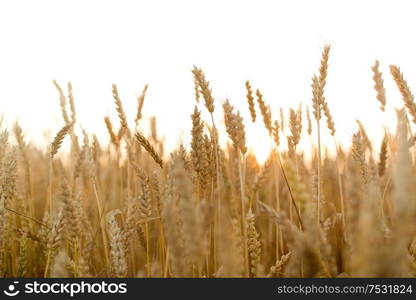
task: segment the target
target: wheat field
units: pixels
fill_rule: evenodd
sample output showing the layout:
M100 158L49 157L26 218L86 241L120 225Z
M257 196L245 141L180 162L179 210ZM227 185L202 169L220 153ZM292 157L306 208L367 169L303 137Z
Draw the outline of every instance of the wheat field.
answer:
M61 129L47 147L37 147L28 142L18 122L10 128L2 128L0 139L0 277L320 277L407 277L416 275L416 250L415 137L411 129L416 121L416 106L412 92L399 68L391 64L390 72L402 96L404 107L397 110L397 126L394 132L385 128L382 144L374 144L361 122L357 121L357 130L351 138L351 145L342 145L337 141L336 122L330 113L331 101L324 96L329 63L330 46L324 46L319 68L311 81L311 101L287 114L271 111L261 92L247 81L242 88L246 90L246 106L235 108L228 100L216 99L202 69L194 67L195 107L189 121L192 125L190 145L181 144L168 154L156 128L157 117L151 118L150 132L140 132L137 125L143 122L142 109L146 97L147 85L138 98L134 125L129 123L116 84L112 90L118 121L105 116L102 125L107 128L110 144L101 143L95 135L84 131L77 136L78 125L72 85L62 86L54 81L58 94L63 120ZM270 155L261 165L246 145L245 124L255 122L260 134L269 135ZM385 111L387 102L382 73L377 60L372 67L374 86L374 108ZM336 146L335 154L329 154L321 140L323 135L331 137ZM297 147L302 138L310 141L310 159ZM70 151L60 148L65 138L70 142ZM240 113L244 109L250 113L250 119L243 120ZM225 147L219 144L220 135L229 138ZM223 111L223 119L215 120L213 112ZM201 114L204 109L210 117L204 120ZM225 125L225 130L219 130L219 124Z

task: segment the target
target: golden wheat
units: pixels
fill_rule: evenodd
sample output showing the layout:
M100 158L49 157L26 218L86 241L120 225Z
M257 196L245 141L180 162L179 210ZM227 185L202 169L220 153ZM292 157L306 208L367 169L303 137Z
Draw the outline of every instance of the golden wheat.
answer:
M399 68L393 65L389 68L402 96L407 111L398 108L396 134L385 130L379 151L361 121L357 121L358 129L352 138L351 145L337 143L335 125L324 91L327 84L330 46L324 46L318 72L312 76L312 102L296 108L276 111L277 120L258 89L254 94L249 80L245 84L247 114L260 133L270 139L270 155L262 165L249 148L242 113L227 100L222 103L223 118L214 118L214 95L202 69L193 67L193 74L196 105L190 117L190 145L181 144L168 155L164 155L165 145L157 127L157 116L150 116L150 133L137 132L141 121L147 84L137 99L136 127L131 130L116 84L111 87L119 122L113 124L108 116L103 119L110 139L109 145L102 143L96 136L83 130L77 119L72 83L68 83L66 94L55 80L64 126L55 136L46 152L29 142L21 127L16 122L12 129L15 142L9 136L9 129L3 126L0 135L0 277L279 277L416 276L416 192L414 152L415 143L407 113L416 121L416 106L409 86ZM372 69L376 97L382 111L388 112L383 78L377 60ZM321 135L329 135L335 142L335 154L330 154L321 142ZM309 136L311 159L301 145L307 132ZM67 151L60 148L66 135L70 136L71 147ZM201 104L208 110L211 120L205 120L200 110ZM263 120L258 126L254 96ZM328 132L321 131L322 116L326 118ZM225 137L231 141L223 147L218 142ZM281 142L287 139L289 148L285 149Z

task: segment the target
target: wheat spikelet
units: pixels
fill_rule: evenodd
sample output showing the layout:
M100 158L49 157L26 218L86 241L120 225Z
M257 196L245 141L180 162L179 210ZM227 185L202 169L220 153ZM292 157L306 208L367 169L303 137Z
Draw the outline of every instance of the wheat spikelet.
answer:
M257 100L263 119L264 124L270 135L272 135L272 118L270 108L267 106L266 105L263 99L263 95L261 93L259 89L257 89L256 92Z
M238 111L237 113L233 118L233 120L235 124L236 132L237 136L236 140L240 141L239 142L239 147L242 154L244 155L247 151L244 126L243 119Z
M323 111L325 116L327 120L327 126L330 131L331 135L334 136L335 134L335 125L327 103L325 100L325 98L323 98L322 103L322 111Z
M201 93L204 99L207 110L211 113L213 113L215 108L214 104L214 100L212 96L212 92L210 87L209 85L209 81L206 81L204 72L201 69L194 66L192 72L197 83L199 87Z
M139 207L141 214L143 218L149 218L152 214L151 194L150 189L150 180L148 176L144 175L141 179L141 183L142 191L140 198L140 203Z
M386 99L384 84L384 81L382 77L382 73L379 70L379 61L376 60L374 66L371 68L374 74L373 77L374 84L374 88L376 92L376 97L377 99L380 103L380 108L383 112L385 111Z
M114 133L113 128L111 121L109 117L106 117L105 116L104 121L106 125L107 130L110 136L111 141L116 148L120 147L119 146L119 141L117 135Z
M45 275L47 274L48 270L48 264L52 261L53 261L57 251L58 251L62 244L64 236L65 229L65 225L64 214L62 209L60 209L58 213L55 217L52 227L47 237L47 242L46 246L47 254L47 264L45 268Z
M193 81L194 83L194 91L196 103L199 104L200 96L201 91L200 90L199 86L198 81L195 76Z
M330 131L333 137L335 133L335 125L326 100L324 96L324 90L326 85L326 81L328 68L328 63L330 47L329 45L326 45L322 53L321 63L319 71L319 87L317 90L318 95L317 96L317 100L321 106L322 111L327 119L327 126Z
M310 137L312 134L312 122L311 120L309 108L308 107L306 111L307 119L307 132Z
M142 111L146 94L147 93L148 85L146 84L143 89L141 93L137 99L138 103L138 106L135 120L137 124L137 122L142 118Z
M319 79L320 85L322 90L324 90L326 84L326 80L328 67L328 62L330 49L330 45L325 45L325 46L322 52L321 62L319 70Z
M67 234L68 239L70 243L74 243L79 236L81 232L80 221L76 212L76 207L75 209L74 201L71 197L70 191L67 183L64 180L61 185L61 195L60 195L63 205L63 217L65 225L65 229Z
M275 122L274 120L273 133L273 139L275 143L276 147L279 147L280 142L279 131L279 124L277 120Z
M250 208L246 216L247 220L247 246L249 254L250 260L250 269L252 276L256 276L260 262L261 254L261 244L259 240L259 235L257 232L255 225L255 217Z
M160 157L159 155L150 143L140 132L136 132L136 134L135 135L138 142L149 154L158 165L162 168L163 168L163 161Z
M109 212L106 216L108 231L108 236L110 243L111 265L113 273L117 277L125 277L127 273L127 266L126 253L123 235L121 230L115 218L117 214L121 213L120 210L114 210Z
M73 125L71 122L70 124L66 125L63 127L61 129L56 135L52 143L51 142L50 155L53 158L57 153L62 144L63 140L68 133L71 129Z
M125 113L123 107L118 91L117 86L116 84L112 84L112 94L115 102L116 108L120 122L122 128L128 130L128 126L126 114Z
M312 94L313 92L312 103L313 113L316 120L319 121L321 118L321 113L322 107L321 109L322 97L322 93L321 86L319 82L318 78L315 74L312 78Z
M191 156L193 168L196 172L198 181L203 191L206 186L208 178L209 163L208 158L208 153L204 144L203 125L201 121L200 113L195 105L194 112L191 117L192 119L192 131L191 152Z
M71 82L68 82L67 86L68 92L68 97L71 113L71 123L75 123L76 121L76 117L75 104L73 95L73 91Z
M151 196L157 212L157 214L160 218L163 208L162 205L163 205L162 201L162 197L160 189L159 180L157 175L154 171L150 178L150 184Z
M416 105L414 101L414 97L408 85L406 80L404 79L403 75L400 71L400 68L394 65L390 65L390 71L399 89L402 96L402 98L410 114L413 118L413 122L416 123Z
M256 118L255 103L254 104L253 91L249 81L246 81L245 85L247 90L247 95L246 93L247 100L249 107L250 114L251 116L252 122L255 122Z
M221 159L220 154L221 150L218 144L218 133L216 128L209 128L209 136L206 134L204 135L205 151L207 153L208 167L208 175L214 185L218 183L218 177L220 176L220 172L219 168L221 164Z
M368 167L366 162L365 153L365 147L363 144L363 140L362 135L360 131L359 131L353 135L353 141L352 154L354 159L358 164L360 169L360 173L364 184L368 183L369 178L368 171Z
M296 110L297 124L298 122L297 127L299 138L299 140L302 132L303 121L302 123L302 115L303 111L302 107L302 103L300 103L297 112Z
M289 138L288 136L289 142L294 147L296 147L300 140L301 132L302 128L301 121L298 116L301 115L294 110L295 109L290 109L290 119L289 124L291 132L291 136Z
M242 117L238 114L240 113L235 114L231 105L227 99L223 105L224 115L224 119L226 127L227 132L233 142L235 147L240 150L243 155L247 152L244 125L242 121Z
M379 156L378 171L379 176L382 177L384 176L386 170L386 166L388 157L388 150L387 146L388 141L387 134L385 134L382 142Z
M320 120L321 116L321 110L323 110L327 118L328 122L328 126L332 133L333 127L333 123L326 101L324 97L324 91L326 83L328 64L330 46L326 45L322 53L321 64L319 70L319 77L314 75L312 79L312 84L313 100L312 98L314 114L316 120Z
M276 264L271 267L269 272L267 275L268 278L275 277L283 277L283 269L285 265L286 265L290 258L291 252L289 252L286 254L281 256L281 257L276 263Z
M26 190L29 196L32 194L32 188L30 160L29 157L27 150L27 146L25 142L23 132L21 128L18 124L17 122L16 122L13 129L14 133L18 146L18 148L22 158L25 170L26 186Z
M58 81L53 80L53 83L57 90L59 94L60 101L60 105L61 111L65 124L67 124L71 123L66 109L66 98L62 89L58 83L56 82Z
M368 149L371 153L372 151L372 146L371 142L361 121L357 120L356 121L358 125L362 140L363 140L364 145L365 149Z

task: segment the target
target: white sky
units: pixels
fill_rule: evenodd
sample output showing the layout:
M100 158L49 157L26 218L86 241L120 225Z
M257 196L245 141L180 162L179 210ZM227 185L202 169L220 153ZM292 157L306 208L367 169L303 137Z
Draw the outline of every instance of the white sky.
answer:
M72 80L79 121L87 130L107 139L103 118L108 113L118 125L111 94L111 82L117 84L132 127L136 109L136 96L148 82L149 88L144 110L145 116L157 115L160 132L165 135L169 147L175 146L181 138L187 142L191 122L189 116L195 103L191 70L193 64L202 67L212 84L219 119L221 103L226 97L241 110L246 121L249 145L263 156L268 144L262 123L250 124L245 95L244 81L249 79L255 88L260 87L267 102L271 104L274 116L278 118L278 107L296 107L300 101L308 105L311 101L310 78L318 69L321 50L326 42L332 45L326 95L335 120L338 139L347 143L356 129L355 118L361 119L371 136L378 138L385 116L379 111L373 88L371 66L376 58L380 60L388 96L388 118L394 119L393 107L401 105L400 96L388 71L388 65L394 63L401 67L411 87L416 87L415 1L260 1L195 1L102 1L14 1L0 1L0 106L8 124L18 119L31 141L43 141L45 129L50 129L53 133L63 125L57 93L52 83L53 78L63 85Z

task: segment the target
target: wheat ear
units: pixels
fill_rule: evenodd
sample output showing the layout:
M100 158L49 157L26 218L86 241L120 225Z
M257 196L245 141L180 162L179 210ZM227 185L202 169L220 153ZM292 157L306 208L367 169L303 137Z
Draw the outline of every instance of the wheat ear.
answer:
M136 134L135 135L138 142L149 154L158 165L162 168L163 168L163 161L159 155L150 143L140 132L136 132Z

